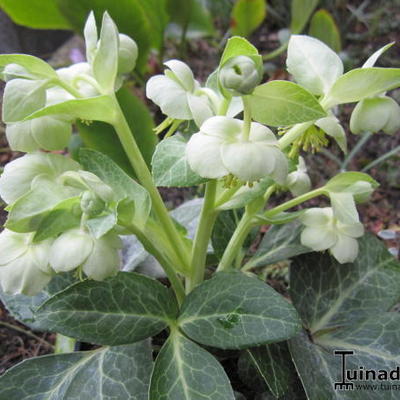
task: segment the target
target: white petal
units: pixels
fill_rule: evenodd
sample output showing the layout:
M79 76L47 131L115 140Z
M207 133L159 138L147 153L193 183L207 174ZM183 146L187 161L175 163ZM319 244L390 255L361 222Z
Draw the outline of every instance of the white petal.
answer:
M347 154L347 140L345 132L343 128L338 121L336 117L330 116L328 117L322 118L316 121L315 125L322 129L325 133L334 138L337 143L343 152Z
M186 147L186 157L191 169L201 176L207 178L220 178L228 174L228 170L224 166L221 156L221 140L215 137L209 136L200 132L193 135L190 139Z
M18 233L5 229L0 233L0 268L8 264L20 256L27 251L30 240L32 235L30 234Z
M312 37L301 35L292 35L289 41L288 49L287 64L288 71L293 75L297 83L303 86L314 94L321 95L328 92L333 84L343 73L343 64L339 56L324 43Z
M35 263L28 257L21 256L5 267L0 268L0 283L4 292L11 294L24 294L29 296L33 296L37 294L47 285L51 278L51 275L43 272L37 268Z
M197 96L187 92L187 96L188 104L190 109L194 120L199 129L205 121L213 116L213 113L209 104L207 96Z
M338 192L330 192L329 194L332 207L334 215L339 221L346 224L350 224L359 222L359 216L356 207L354 199L352 193Z
M298 171L294 171L288 175L286 182L286 184L288 187L293 196L299 196L309 191L311 187L311 182L309 177L306 173Z
M241 142L243 143L222 144L222 159L223 163L229 172L236 176L243 182L253 182L269 175L273 171L275 164L275 155L271 156L271 149L269 146L250 142Z
M364 227L361 223L345 224L344 224L339 221L337 223L337 228L340 233L347 236L354 238L361 237L364 233Z
M72 125L66 121L52 117L46 116L34 119L33 118L31 127L33 136L36 141L42 149L51 150L62 150L68 146L72 131Z
M269 146L270 150L270 157L274 157L275 159L275 163L274 168L271 174L271 177L278 183L282 185L284 185L285 182L287 178L288 172L288 162L284 154L279 149L275 147Z
M194 90L195 84L193 73L188 65L181 61L173 59L175 60L170 60L164 63L174 74L179 81L186 90L190 92Z
M249 140L253 142L260 141L270 144L276 144L278 147L278 142L273 132L267 127L261 124L256 122L252 122L251 125L250 131Z
M329 206L324 208L311 208L305 211L305 213L301 216L301 220L304 225L311 227L322 227L326 226L331 223L333 216L333 211Z
M42 272L50 274L52 270L49 263L49 258L51 247L54 241L53 239L48 239L31 245L27 254L32 260L34 262L38 269L42 270Z
M12 124L6 125L6 137L11 149L15 151L32 152L38 150L40 146L33 136L31 128L32 121L23 121Z
M189 120L193 119L186 95L187 92L175 81L163 75L158 75L153 77L147 82L146 89L146 96L159 106L164 114L172 118L178 119Z
M357 257L359 248L357 240L349 237L340 235L335 245L330 248L330 252L336 259L341 264L353 262Z
M327 229L320 227L306 227L303 231L301 235L301 243L305 246L309 247L315 251L320 251L325 250L331 247L335 244L337 240L337 236L331 229Z
M51 248L49 260L52 268L57 272L61 272L70 271L76 268L86 260L90 254L93 248L93 240L90 235L78 229L74 229L64 233L55 240Z
M212 136L218 137L232 142L236 141L242 132L243 125L243 121L236 119L223 116L214 116L214 117L207 119L202 125L200 129L202 133Z
M83 265L83 271L89 278L100 281L108 277L115 275L119 271L120 261L118 253L118 250L112 247L106 237L102 237L101 239L95 240L93 249L91 253Z

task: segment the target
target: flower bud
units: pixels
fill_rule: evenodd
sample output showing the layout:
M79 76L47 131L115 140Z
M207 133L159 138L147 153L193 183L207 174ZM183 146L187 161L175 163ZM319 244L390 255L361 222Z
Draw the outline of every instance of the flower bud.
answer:
M388 134L393 134L400 129L400 106L391 98L386 96L380 97L368 98L359 102L354 109L350 121L350 129L355 135L363 132L370 132L375 133L381 130Z
M299 196L309 191L311 187L311 182L309 177L307 173L307 169L303 158L299 156L299 163L296 171L291 172L288 176L286 181L286 185L289 189L293 196Z
M223 65L219 73L219 77L222 87L230 92L234 95L238 96L250 94L260 82L262 78L262 73L252 58L245 56L238 56L230 59Z
M125 74L131 72L135 67L138 55L138 48L136 42L128 36L124 34L119 34L119 40L118 63L118 74Z
M80 206L83 212L88 215L88 216L93 217L100 214L105 208L105 204L103 200L99 198L96 194L91 191L85 191L82 195L81 197Z

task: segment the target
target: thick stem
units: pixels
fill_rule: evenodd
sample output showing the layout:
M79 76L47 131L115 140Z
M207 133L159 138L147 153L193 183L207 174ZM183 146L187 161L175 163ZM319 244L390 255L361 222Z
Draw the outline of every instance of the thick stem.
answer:
M237 226L235 231L231 238L220 262L217 269L217 272L231 269L233 266L235 258L237 254L241 249L246 238L250 231L252 227L252 223L253 213L250 213L246 210L239 223Z
M215 200L217 181L215 180L210 180L206 185L206 190L198 227L196 233L192 250L191 262L192 272L190 279L187 279L186 287L188 293L197 285L203 281L204 276L207 252L207 248L209 243L213 228L217 215L215 208Z
M148 192L151 198L153 209L160 223L170 239L171 244L180 260L182 264L182 270L189 271L190 267L188 263L189 257L189 252L181 236L178 232L168 212L158 191L153 182L152 176L131 132L130 128L126 120L117 100L114 95L113 99L118 113L113 125L116 131L127 156L140 182Z
M129 229L138 239L142 243L146 250L150 253L159 261L165 272L168 278L175 293L178 303L181 305L185 296L185 292L183 284L169 260L164 256L147 236L145 233L133 226L130 226Z
M314 120L310 122L306 122L294 125L291 129L290 129L279 139L279 143L281 150L282 150L288 146L292 143L305 132L308 128L314 124Z

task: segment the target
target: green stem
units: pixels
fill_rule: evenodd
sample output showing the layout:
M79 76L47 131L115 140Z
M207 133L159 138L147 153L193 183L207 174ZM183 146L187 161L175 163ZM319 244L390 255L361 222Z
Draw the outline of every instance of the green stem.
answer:
M341 165L341 170L345 172L348 165L355 156L362 148L367 142L372 135L372 133L370 132L366 132L360 139L345 159Z
M234 195L242 186L243 185L237 185L233 187L228 189L225 189L221 194L216 200L215 204L215 208L217 208L229 201Z
M54 81L56 84L77 98L81 98L83 97L81 93L76 89L75 88L64 81L60 79Z
M233 98L226 98L224 97L220 104L218 111L218 115L226 115L227 112L232 99Z
M152 205L160 223L170 239L171 244L180 260L182 264L182 270L190 271L190 265L188 264L189 256L188 249L185 244L182 237L177 230L168 212L158 191L153 182L152 176L132 134L129 126L126 120L117 100L114 95L113 98L117 114L113 125L117 133L126 154L141 184L147 189L152 201Z
M75 352L74 351L76 342L76 339L65 336L58 333L57 333L56 337L54 353L58 354Z
M235 230L230 240L217 268L217 272L232 269L234 262L236 256L242 247L244 242L252 227L253 213L250 213L246 210Z
M145 233L132 225L128 228L138 239L142 243L146 250L150 253L159 261L165 272L168 278L175 293L178 303L181 305L185 296L185 292L184 287L182 282L178 276L173 266L165 256L158 249L153 243L153 241L149 239Z
M288 42L286 42L281 45L281 46L267 54L263 55L263 61L271 60L272 59L278 56L286 50L288 46Z
M192 250L191 262L192 272L191 278L187 280L187 292L189 292L197 285L203 281L206 263L207 249L210 239L215 221L218 214L215 209L215 199L217 183L217 180L211 180L206 185L206 189L200 218L196 233Z
M398 153L400 153L400 145L395 148L381 156L377 159L373 161L366 166L361 170L361 172L365 172L389 158Z
M251 97L247 96L242 96L242 98L244 109L244 120L243 135L243 139L247 141L249 139L251 127L251 107L249 99Z
M307 193L297 197L267 211L264 213L265 217L272 217L284 211L302 203L312 198L325 194L325 189L326 188L323 187L316 189Z
M308 128L314 124L314 121L309 121L311 122L306 122L294 125L291 129L290 129L279 139L279 143L281 150L282 150L288 146L292 143L305 132Z

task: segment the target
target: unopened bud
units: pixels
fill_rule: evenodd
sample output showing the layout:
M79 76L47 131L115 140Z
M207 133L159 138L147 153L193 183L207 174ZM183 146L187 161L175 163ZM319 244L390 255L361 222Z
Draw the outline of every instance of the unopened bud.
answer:
M105 205L104 201L99 198L96 194L90 191L86 191L82 194L81 198L80 205L83 212L89 216L92 217L99 215L104 209Z
M118 65L118 74L125 74L131 72L135 67L138 55L138 48L135 41L128 36L124 34L119 34L119 42Z
M219 75L220 82L223 88L235 95L246 95L251 93L260 82L262 78L262 72L253 59L246 56L238 56L230 59L222 66Z

